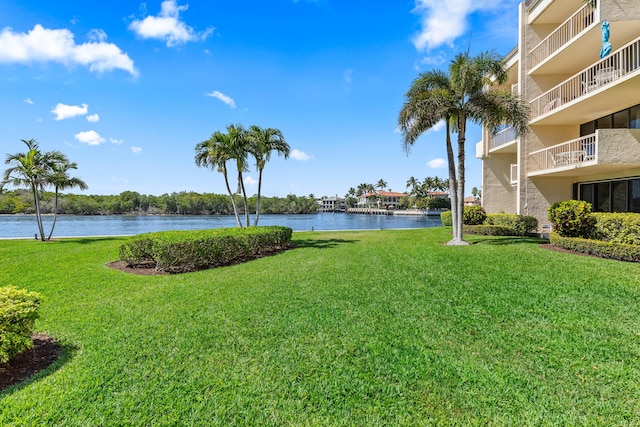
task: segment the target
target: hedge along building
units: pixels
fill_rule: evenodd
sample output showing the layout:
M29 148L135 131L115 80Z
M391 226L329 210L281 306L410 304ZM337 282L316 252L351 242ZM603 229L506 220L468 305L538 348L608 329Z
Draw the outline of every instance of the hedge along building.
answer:
M515 213L536 216L543 231L548 227L547 208L555 202L571 198L591 202L595 211L640 212L640 0L527 0L519 5L519 45L504 58L509 77L503 88L520 95L531 108L530 131L517 139L511 128L506 128L494 135L483 129L483 140L476 145L476 156L482 160L482 204L488 213Z

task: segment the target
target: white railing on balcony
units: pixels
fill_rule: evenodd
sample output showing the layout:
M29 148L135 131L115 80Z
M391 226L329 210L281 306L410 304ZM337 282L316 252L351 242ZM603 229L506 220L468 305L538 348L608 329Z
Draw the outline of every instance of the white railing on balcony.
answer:
M597 142L596 133L572 140L567 142L530 153L528 171L529 173L562 168L574 165L582 164L596 160L597 150Z
M530 68L534 68L570 41L594 22L595 18L596 8L587 2L583 7L563 23L540 43L532 49L529 56L530 60Z
M510 167L510 184L513 185L517 185L518 179L518 164L511 164Z
M494 135L490 137L490 149L493 149L511 142L515 141L516 137L515 130L514 128L510 126L500 131Z
M625 75L640 69L640 39L637 39L603 59L589 68L572 77L530 102L531 110L531 118L534 119L578 98L614 82Z

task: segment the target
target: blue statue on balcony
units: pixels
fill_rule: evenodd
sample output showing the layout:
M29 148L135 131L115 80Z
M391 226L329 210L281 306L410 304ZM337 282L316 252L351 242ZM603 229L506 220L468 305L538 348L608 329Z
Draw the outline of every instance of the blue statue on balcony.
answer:
M600 53L600 58L604 58L611 52L612 46L610 42L609 43L610 27L608 21L604 20L601 25L602 35L602 40L603 44Z

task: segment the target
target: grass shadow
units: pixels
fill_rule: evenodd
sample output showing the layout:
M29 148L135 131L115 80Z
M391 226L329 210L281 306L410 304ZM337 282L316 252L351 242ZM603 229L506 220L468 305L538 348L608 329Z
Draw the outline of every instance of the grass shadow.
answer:
M292 239L293 249L303 248L307 248L324 249L335 247L341 244L352 243L356 243L360 240L341 239L337 239L333 238L331 239Z
M472 242L473 245L480 245L484 244L495 245L499 245L504 246L504 245L527 244L542 244L547 243L550 241L547 239L535 237L528 237L491 237Z
M29 354L28 357L35 359L28 362L30 363L29 370L25 370L16 374L15 380L11 383L0 389L0 398L21 390L38 381L56 372L72 359L78 350L78 346L68 343L55 343L51 348L41 351L36 355ZM7 371L0 373L3 375L11 375L11 372ZM55 354L44 354L43 351L48 352L55 351ZM7 363L10 367L11 362Z
M123 236L104 236L100 237L74 237L52 238L51 242L65 244L73 243L78 244L88 244L105 241L112 241L121 240Z

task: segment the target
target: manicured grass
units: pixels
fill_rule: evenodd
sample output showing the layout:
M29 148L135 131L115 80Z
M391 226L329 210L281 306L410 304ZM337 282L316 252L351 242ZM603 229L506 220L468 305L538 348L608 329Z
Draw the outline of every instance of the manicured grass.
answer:
M45 298L36 330L55 336L65 345L64 357L52 368L0 394L0 426L170 425L217 426L273 425L330 426L471 425L640 425L640 265L565 254L541 249L536 239L468 237L474 244L468 247L447 247L448 228L418 230L294 233L297 249L240 265L174 276L135 276L106 268L105 262L116 257L121 239L74 239L45 243L33 241L0 241L0 283L40 292Z

